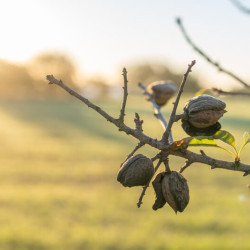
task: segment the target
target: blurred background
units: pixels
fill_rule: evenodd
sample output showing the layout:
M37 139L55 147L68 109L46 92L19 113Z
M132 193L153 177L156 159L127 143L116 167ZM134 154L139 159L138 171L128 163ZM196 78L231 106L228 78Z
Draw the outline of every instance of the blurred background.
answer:
M188 45L175 22L176 17L181 17L185 27L195 43L216 61L242 78L247 82L250 78L249 64L250 60L250 37L249 33L250 15L240 10L233 0L209 1L165 1L137 0L117 1L85 0L1 1L0 16L1 37L0 56L0 139L1 143L0 162L0 249L250 249L249 233L250 181L248 176L243 178L242 173L223 170L213 170L203 164L194 164L183 173L190 186L190 203L183 213L176 215L168 205L157 211L153 211L154 195L152 188L148 189L141 208L136 206L142 188L124 188L115 179L121 163L137 144L136 140L120 132L111 124L58 87L47 83L45 75L52 74L114 116L118 116L121 105L123 79L121 75L123 67L128 69L129 92L125 123L133 127L134 112L138 112L144 121L144 132L154 138L161 138L162 128L154 117L151 105L145 99L136 85L139 81L146 85L157 80L170 80L179 85L189 63L193 60L197 61L185 87L185 91L178 109L181 114L184 104L201 88L219 87L225 90L243 90L240 83L220 72L207 62ZM235 136L237 149L242 144L244 131L250 131L249 97L220 96L227 104L227 112L221 120L222 128L229 131ZM233 161L224 151L204 148L206 153L216 158ZM178 122L173 128L173 137L177 140L187 136ZM177 172L184 163L183 159L170 157L170 167ZM138 151L152 158L158 151L145 145ZM242 162L250 164L249 144L241 155ZM167 120L172 106L171 102L162 110ZM250 9L250 0L240 2Z

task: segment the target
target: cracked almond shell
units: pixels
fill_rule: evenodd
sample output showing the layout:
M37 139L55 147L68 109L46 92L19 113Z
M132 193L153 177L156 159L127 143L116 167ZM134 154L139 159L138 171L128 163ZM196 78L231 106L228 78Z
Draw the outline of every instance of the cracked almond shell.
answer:
M149 85L148 84L147 91L150 93L157 104L157 105L162 106L166 104L168 100L172 97L177 90L177 89L176 85L169 81L170 82L162 81L158 81L154 82Z
M165 173L159 173L155 178L153 182L152 183L153 189L154 187L155 195L155 201L152 207L154 209L152 210L156 210L163 207L166 203L166 201L163 195L162 188L162 181L165 175Z
M223 115L227 111L225 110L226 104L219 99L212 96L206 95L200 95L189 100L189 101L184 108L184 112L188 118L182 119L182 126L186 133L192 136L207 135L212 135L218 131L222 127L218 121Z
M171 171L171 173L166 173L161 183L162 185L162 192L164 197L166 201L175 212L175 213L179 212L183 212L189 202L189 188L186 179L179 173L175 171Z

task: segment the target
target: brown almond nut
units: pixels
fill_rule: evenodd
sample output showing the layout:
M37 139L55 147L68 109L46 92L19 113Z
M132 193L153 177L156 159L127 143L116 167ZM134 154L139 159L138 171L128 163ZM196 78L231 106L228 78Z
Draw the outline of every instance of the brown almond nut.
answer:
M154 82L149 85L148 84L147 90L152 96L152 97L159 106L162 106L166 104L168 100L172 97L177 90L177 89L176 85L169 81L168 82L164 81L158 81Z
M180 211L178 212L183 212L189 202L189 188L186 179L179 173L175 171L171 171L171 173L166 173L163 179L162 180L162 192L164 197L166 201L175 212Z
M150 180L152 177L154 173L154 168L153 163L150 159L145 156L141 154L139 154L131 157L123 163L118 173L117 179L122 185L126 187L139 186L143 186L147 184Z
M156 210L163 207L166 203L166 201L163 195L162 188L162 181L165 175L165 171L164 173L160 173L157 175L152 183L155 193L155 203L153 205L153 210Z
M193 136L209 136L213 135L218 131L221 129L221 124L218 122L215 123L215 124L205 128L197 128L192 125L188 120L182 120L182 124L181 125L183 129L188 135Z
M186 133L192 136L205 135L212 135L218 131L221 127L218 121L223 115L227 111L225 110L226 104L219 99L212 96L206 95L200 95L189 100L189 102L185 105L184 110L184 114L185 112L187 118L182 119L182 126Z

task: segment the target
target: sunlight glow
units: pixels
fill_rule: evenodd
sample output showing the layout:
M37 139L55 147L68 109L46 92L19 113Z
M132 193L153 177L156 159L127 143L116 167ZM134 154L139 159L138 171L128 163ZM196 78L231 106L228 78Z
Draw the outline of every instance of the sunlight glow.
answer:
M80 70L86 74L102 74L111 76L119 69L136 61L151 60L158 60L167 64L179 71L185 69L187 64L193 59L197 59L196 74L202 79L204 84L218 86L223 82L227 85L231 83L236 84L232 80L220 74L186 44L175 22L175 18L179 16L183 18L184 23L193 39L216 60L241 76L246 79L250 77L248 69L250 54L248 47L250 40L248 29L250 21L226 0L205 2L198 4L195 0L187 1L182 0L176 1L158 1L156 5L155 1L119 1L111 0L106 2L99 0L87 0L83 1L73 0L54 1L42 0L33 1L29 0L10 0L1 3L0 13L1 35L0 58L16 62L27 61L34 56L45 51L62 51L74 58Z

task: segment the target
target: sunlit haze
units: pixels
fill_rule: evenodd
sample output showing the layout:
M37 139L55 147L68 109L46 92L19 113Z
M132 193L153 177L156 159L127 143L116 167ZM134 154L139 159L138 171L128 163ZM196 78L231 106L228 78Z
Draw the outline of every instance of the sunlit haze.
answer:
M194 42L210 56L226 68L234 72L246 81L250 78L249 66L250 62L250 15L246 15L238 10L229 0L212 1L178 0L174 1L166 0L128 0L124 1L118 0L110 0L106 1L98 0L38 0L34 1L28 0L12 0L8 1L1 1L0 12L1 35L0 58L16 62L23 62L27 61L39 53L50 51L63 51L72 58L83 75L99 74L105 77L112 83L118 81L113 77L124 65L129 69L129 65L139 61L159 61L166 64L174 70L184 72L190 60L197 59L197 64L193 70L193 74L208 85L228 87L230 84L240 88L240 84L220 73L202 58L187 44L175 22L175 17L181 17L187 31Z

